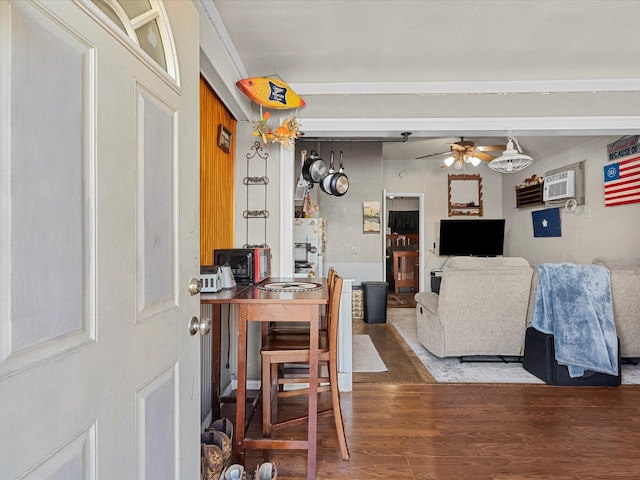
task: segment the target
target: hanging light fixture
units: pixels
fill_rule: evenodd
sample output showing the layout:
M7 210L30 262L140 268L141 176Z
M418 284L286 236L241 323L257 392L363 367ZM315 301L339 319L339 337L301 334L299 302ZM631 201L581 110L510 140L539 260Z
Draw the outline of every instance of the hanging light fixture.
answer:
M470 156L469 161L474 167L476 167L481 164L481 159L478 159L480 158L474 156Z
M465 164L470 164L476 167L481 163L480 159L472 155L464 155L459 152L455 152L455 154L444 159L443 161L444 167L449 167L453 166L454 169L462 169Z
M489 168L500 173L513 173L521 170L533 163L533 159L529 156L523 154L520 145L515 137L508 137L508 142L505 151L498 157L491 161L488 165ZM514 141L517 147L517 151L514 147Z

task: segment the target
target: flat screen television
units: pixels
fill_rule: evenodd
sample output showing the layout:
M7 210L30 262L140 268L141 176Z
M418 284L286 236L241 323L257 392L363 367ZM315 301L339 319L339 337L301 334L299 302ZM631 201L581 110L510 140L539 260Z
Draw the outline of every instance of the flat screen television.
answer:
M450 219L442 219L440 223L439 252L440 256L498 256L503 254L505 219L478 219L474 220Z

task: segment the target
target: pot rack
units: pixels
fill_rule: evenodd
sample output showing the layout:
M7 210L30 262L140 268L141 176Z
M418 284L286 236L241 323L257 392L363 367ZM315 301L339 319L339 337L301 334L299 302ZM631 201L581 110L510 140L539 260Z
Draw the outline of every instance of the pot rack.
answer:
M302 142L310 141L319 142L377 142L402 143L407 141L412 132L400 132L401 138L380 137L376 138L375 137L367 138L340 138L318 137L305 137L304 134L299 138L295 141Z

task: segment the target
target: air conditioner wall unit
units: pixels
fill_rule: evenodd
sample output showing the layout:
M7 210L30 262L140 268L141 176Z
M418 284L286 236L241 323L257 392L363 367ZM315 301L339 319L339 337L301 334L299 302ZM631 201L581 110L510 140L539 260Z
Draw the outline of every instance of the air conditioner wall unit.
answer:
M575 182L575 170L565 170L567 171L557 173L550 175L544 177L543 201L549 201L558 200L568 198L574 198L576 193Z

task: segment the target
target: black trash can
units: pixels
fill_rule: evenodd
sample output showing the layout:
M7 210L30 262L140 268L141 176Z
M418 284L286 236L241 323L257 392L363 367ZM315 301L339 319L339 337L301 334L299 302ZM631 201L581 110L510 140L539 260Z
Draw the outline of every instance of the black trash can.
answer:
M380 281L365 281L367 282L360 282L363 289L363 301L364 321L371 324L378 323L386 323L387 295L388 283Z

